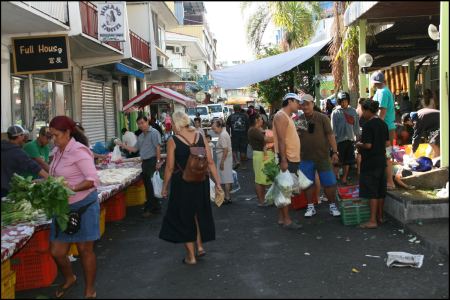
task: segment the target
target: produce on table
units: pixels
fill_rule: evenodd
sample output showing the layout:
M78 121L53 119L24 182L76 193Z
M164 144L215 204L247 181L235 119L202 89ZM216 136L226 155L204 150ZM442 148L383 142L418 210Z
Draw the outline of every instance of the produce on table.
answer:
M14 202L7 200L1 202L1 226L5 226L16 223L26 221L32 221L37 219L43 216L44 212L42 210L33 208L30 202L26 201Z
M102 186L103 185L110 185L119 184L125 182L134 178L142 172L140 168L121 168L119 169L107 169L98 171L97 173L99 177Z
M42 210L49 219L55 217L58 224L62 231L67 230L68 214L70 212L68 200L69 196L76 194L65 186L63 177L48 177L48 179L40 182L34 183L31 177L25 178L16 174L15 173L11 181L11 189L7 196L8 199L17 204L25 201L30 203L33 208ZM3 211L2 213L2 223L3 221Z

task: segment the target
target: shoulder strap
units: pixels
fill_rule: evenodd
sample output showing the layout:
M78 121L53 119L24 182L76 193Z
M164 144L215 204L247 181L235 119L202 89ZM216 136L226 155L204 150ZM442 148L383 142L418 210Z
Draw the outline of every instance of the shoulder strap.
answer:
M178 134L189 146L193 146L197 137L197 134L194 139L194 143L190 143L188 139L184 136L182 134L178 133Z

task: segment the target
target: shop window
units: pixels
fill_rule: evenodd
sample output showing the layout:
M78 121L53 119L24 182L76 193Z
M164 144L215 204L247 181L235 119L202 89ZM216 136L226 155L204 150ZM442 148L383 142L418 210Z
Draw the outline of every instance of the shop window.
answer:
M48 126L51 119L54 114L53 109L53 98L54 96L53 83L48 81L33 80L34 104L32 108L33 125L32 127L38 130L43 126Z
M12 103L13 123L18 125L25 126L25 80L18 78L12 78Z

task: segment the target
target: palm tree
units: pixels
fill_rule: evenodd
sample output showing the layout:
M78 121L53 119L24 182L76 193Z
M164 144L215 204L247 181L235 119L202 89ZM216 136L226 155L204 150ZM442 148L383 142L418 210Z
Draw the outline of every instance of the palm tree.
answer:
M314 32L315 21L319 19L321 9L318 1L308 2L299 2L295 1L281 2L247 2L242 3L241 7L243 12L249 9L253 5L257 5L256 9L251 14L246 25L247 33L247 39L249 44L253 49L255 53L259 53L261 49L262 38L269 23L272 22L277 26L285 30L285 34L283 38L283 47L285 51L303 46L308 42Z

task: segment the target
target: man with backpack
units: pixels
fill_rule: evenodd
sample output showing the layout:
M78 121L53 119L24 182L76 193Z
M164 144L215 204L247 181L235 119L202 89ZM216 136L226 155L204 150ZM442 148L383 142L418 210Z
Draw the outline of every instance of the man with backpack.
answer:
M249 127L249 118L247 114L241 110L240 105L234 105L234 112L227 120L227 131L231 133L232 148L233 156L235 163L234 169L238 169L241 164L242 164L243 169L246 169L245 163L247 160L247 147L248 145L247 134ZM238 153L240 153L240 160L238 154Z

